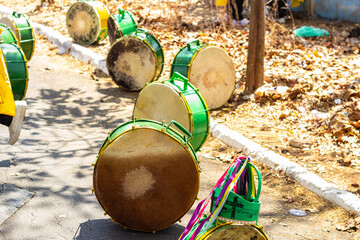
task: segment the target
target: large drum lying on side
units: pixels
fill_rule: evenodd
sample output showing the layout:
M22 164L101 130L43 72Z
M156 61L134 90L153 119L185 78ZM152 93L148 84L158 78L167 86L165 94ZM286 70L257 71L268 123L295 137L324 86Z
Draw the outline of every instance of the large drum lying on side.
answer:
M32 57L34 53L35 49L35 35L27 16L23 14L16 11L14 11L11 15L0 18L0 23L5 25L10 28L15 35L18 41L21 48L25 55L27 61L29 61Z
M84 45L88 45L105 39L107 35L107 21L110 15L108 10L104 4L97 1L90 1L82 1L76 2L71 5L67 13L66 20L66 24L68 32L75 42Z
M200 45L198 40L189 43L177 53L172 63L171 71L171 75L178 72L187 77L192 84L199 89L207 104L210 109L215 109L220 107L226 103L231 96L235 88L236 80L234 65L230 57L225 51L218 47L210 45Z
M108 19L108 36L109 34L110 43L112 44L118 39L124 36L132 33L136 31L137 27L137 23L132 13L128 11L123 10L119 8L119 14L114 15L110 15Z
M149 84L141 90L135 104L133 112L133 118L145 119L149 119L161 122L164 121L168 123L173 119L179 123L192 134L192 139L190 142L195 151L198 151L206 140L209 133L210 125L210 118L209 111L204 100L197 90L191 85L185 77L177 73L175 73L170 80L159 82L154 82Z
M137 29L136 32L119 39L111 47L106 60L107 69L114 82L119 86L131 91L136 91L140 90L148 83L157 80L162 72L164 61L164 54L161 46L158 40L153 35L142 29Z
M18 42L16 37L9 27L8 27L4 25L0 24L0 44L5 43L12 43L17 44Z
M169 125L149 120L134 120L120 126L110 133L100 149L95 165L93 176L93 185L96 196L100 204L109 216L116 222L124 227L140 231L151 232L163 229L178 221L191 207L197 196L199 185L199 165L194 151L188 141L191 136L180 124L172 121ZM182 131L183 135L173 129L172 124Z
M6 66L12 89L14 97L14 100L23 100L26 94L28 83L28 68L26 58L23 52L17 45L13 44L0 44L0 50L5 59Z

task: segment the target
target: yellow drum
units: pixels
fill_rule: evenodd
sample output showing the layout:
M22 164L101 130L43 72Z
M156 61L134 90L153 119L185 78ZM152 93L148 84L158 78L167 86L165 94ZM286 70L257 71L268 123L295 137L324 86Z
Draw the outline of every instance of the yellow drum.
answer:
M171 69L171 75L178 72L188 78L189 82L198 88L205 101L210 109L215 109L220 107L226 103L231 96L235 88L236 81L235 70L232 60L228 54L222 49L218 47L210 45L200 45L198 40L190 42L178 52L173 61Z
M66 20L66 24L68 31L69 35L73 38L75 42L84 45L88 45L105 39L108 33L107 28L107 21L110 15L108 10L104 4L97 1L90 1L80 1L72 4L67 13Z

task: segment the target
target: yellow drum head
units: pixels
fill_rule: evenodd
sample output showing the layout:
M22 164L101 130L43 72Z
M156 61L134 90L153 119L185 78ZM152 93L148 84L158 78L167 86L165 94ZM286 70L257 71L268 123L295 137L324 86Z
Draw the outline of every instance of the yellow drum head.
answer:
M156 61L154 53L150 46L144 41L139 38L132 36L127 36L120 39L113 44L108 54L106 62L109 73L116 84L131 91L137 91L142 89L146 83L151 82L154 78L156 71Z
M140 92L135 104L133 114L133 118L142 119L149 119L154 120L160 122L164 121L168 123L173 120L177 121L179 123L190 132L192 132L190 121L191 121L189 111L190 111L186 105L186 100L173 88L166 84L158 82L155 82L148 85Z
M236 81L235 70L232 60L224 50L215 46L208 46L204 48L201 48L197 54L193 57L193 61L190 64L189 80L194 86L198 88L205 101L210 109L215 109L224 105L231 96L235 88Z
M169 226L181 218L190 208L195 200L198 189L199 178L196 165L184 146L164 132L147 127L132 129L121 134L111 143L102 149L94 169L94 187L96 196L102 206L114 221L128 228L148 232L160 230Z
M216 227L216 229L213 229L206 234L200 239L205 240L225 240L223 239L230 240L249 240L253 239L260 240L267 240L267 238L260 230L253 226L247 225L226 225L224 226Z
M92 6L86 2L77 2L72 5L69 9L67 13L66 19L66 23L69 35L74 39L74 41L85 45L93 43L97 40L101 30L101 22L100 17L95 7Z

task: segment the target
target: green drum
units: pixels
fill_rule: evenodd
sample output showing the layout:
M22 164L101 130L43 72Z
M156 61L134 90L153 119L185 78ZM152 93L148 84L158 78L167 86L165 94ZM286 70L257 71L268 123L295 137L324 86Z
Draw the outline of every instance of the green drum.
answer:
M17 40L13 32L7 26L0 24L0 44L5 43L12 43L17 44Z
M0 48L5 59L5 61L14 97L14 100L23 100L26 94L28 83L28 70L26 58L22 50L15 44L8 44L2 43L4 44L0 44Z
M136 31L137 27L137 23L132 13L128 11L123 10L119 8L119 14L115 15L111 15L108 19L108 36L109 34L110 43L112 44L118 39L126 35L128 35Z
M195 237L195 240L225 240L223 239L230 240L250 240L254 239L259 240L269 240L266 234L264 231L262 226L256 225L244 225L217 220L217 221L213 223L210 229L200 236ZM188 234L189 235L183 239L190 240L190 236L192 235L193 231ZM204 216L200 222L204 220L206 216Z
M171 77L176 71L187 77L192 84L199 89L200 93L201 93L210 109L215 109L224 105L231 96L235 88L236 81L235 70L232 60L224 50L218 47L210 45L201 45L197 39L188 43L186 47L182 48L177 54L172 62L171 71Z
M110 15L108 10L106 6L102 3L97 1L90 1L79 1L72 4L67 12L66 19L66 24L69 35L73 38L75 42L83 45L87 45L104 40L108 34L107 27L107 21Z
M0 23L5 25L9 27L14 33L15 34L21 48L25 55L27 61L29 61L32 57L34 53L35 49L35 35L27 16L23 14L16 11L14 11L11 15L0 18Z
M137 91L142 89L146 84L146 83L154 81L158 79L163 69L164 61L164 54L161 46L158 40L153 35L142 29L137 29L136 32L121 38L112 45L107 56L106 63L108 71L114 82L118 85L130 91Z
M210 128L210 117L208 108L200 93L191 85L185 77L177 73L175 73L170 80L159 82L148 83L140 92L135 104L133 112L133 118L138 118L149 119L157 121L164 121L168 123L173 120L177 121L179 123L192 134L192 139L190 142L195 151L199 150L207 138Z
M101 147L96 161L94 165L93 180L94 191L98 201L108 215L116 222L124 227L140 231L151 232L157 231L167 227L179 220L192 206L196 198L199 187L199 163L192 147L188 142L191 137L190 133L179 124L173 121L168 124L147 120L134 120L121 125L109 134ZM181 132L171 127L176 126Z

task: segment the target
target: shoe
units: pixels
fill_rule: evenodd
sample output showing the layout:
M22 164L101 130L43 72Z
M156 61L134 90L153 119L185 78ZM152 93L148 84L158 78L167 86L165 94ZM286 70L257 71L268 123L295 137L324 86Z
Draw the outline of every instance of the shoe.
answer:
M281 18L278 18L277 21L278 23L283 24L286 22L285 17Z
M232 25L235 27L239 25L239 21L238 21L234 19L232 21Z
M249 21L247 18L244 18L238 22L240 23L238 24L243 25L248 25Z
M16 116L13 118L11 123L9 127L9 138L8 142L10 145L14 145L18 139L18 138L20 134L26 110L27 105L26 101L15 101L16 111Z

